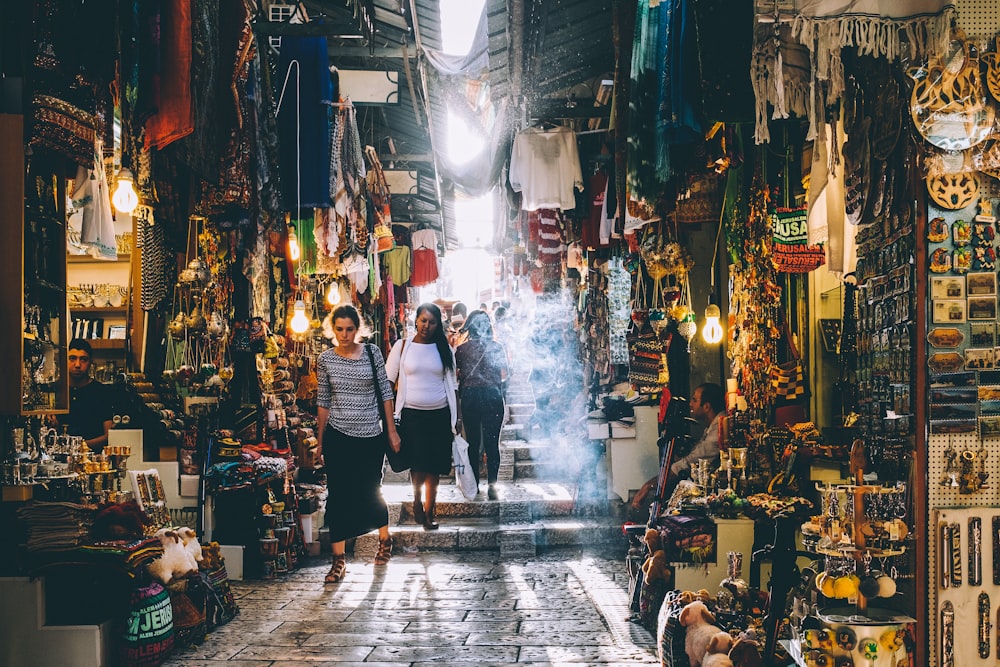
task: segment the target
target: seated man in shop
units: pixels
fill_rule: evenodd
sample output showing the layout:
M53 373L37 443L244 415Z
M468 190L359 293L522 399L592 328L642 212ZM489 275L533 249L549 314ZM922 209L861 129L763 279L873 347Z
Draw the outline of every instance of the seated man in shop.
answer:
M714 383L704 383L694 389L690 402L690 416L700 423L706 429L688 454L672 462L664 493L666 500L680 479L690 477L690 467L693 462L701 459L718 461L720 450L720 420L725 411L725 395L722 387ZM631 501L632 510L640 511L651 502L649 494L655 490L659 477L653 477L642 486Z
M111 388L93 379L90 374L92 359L92 347L86 340L77 338L71 341L68 348L68 369L70 389L70 413L60 417L60 423L68 425L68 434L83 437L90 450L95 453L101 453L108 440L108 434L113 424L113 405Z

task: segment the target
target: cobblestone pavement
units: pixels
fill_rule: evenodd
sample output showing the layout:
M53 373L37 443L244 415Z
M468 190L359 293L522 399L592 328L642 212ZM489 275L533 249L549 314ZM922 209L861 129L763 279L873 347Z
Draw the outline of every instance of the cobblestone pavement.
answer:
M655 640L645 629L627 620L627 579L622 555L562 548L528 560L501 560L497 553L475 552L396 553L388 566L376 568L369 562L349 561L346 579L338 585L323 585L328 565L324 559L274 581L233 582L242 612L236 619L212 633L201 646L176 652L166 664L170 667L277 667L443 665L475 662L481 667L564 665L657 665Z

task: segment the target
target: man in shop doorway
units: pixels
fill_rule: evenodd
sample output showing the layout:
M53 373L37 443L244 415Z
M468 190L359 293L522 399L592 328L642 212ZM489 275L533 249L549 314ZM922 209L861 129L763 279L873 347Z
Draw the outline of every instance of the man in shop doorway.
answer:
M68 426L68 434L83 437L90 450L100 454L108 440L108 434L113 424L112 392L109 387L93 379L90 374L92 359L92 347L86 340L77 338L70 342L67 355L70 390L70 413L61 417L60 422Z
M691 464L698 460L718 460L720 449L720 421L725 409L725 395L722 387L714 383L704 383L694 389L690 403L690 415L706 429L688 454L672 463L670 471L672 477L679 477L685 472L689 473Z
M703 459L717 461L720 450L720 423L725 407L725 395L721 386L714 383L704 383L694 389L689 405L690 409L690 416L705 428L702 435L688 454L672 462L664 491L664 501L668 499L680 479L689 478L691 464L695 461ZM659 476L650 479L640 488L631 501L631 510L640 513L653 501L650 495L655 491Z

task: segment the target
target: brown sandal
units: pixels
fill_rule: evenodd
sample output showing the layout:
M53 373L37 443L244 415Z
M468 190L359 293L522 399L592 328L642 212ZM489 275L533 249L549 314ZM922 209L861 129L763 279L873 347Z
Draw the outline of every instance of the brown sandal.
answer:
M324 583L338 583L343 579L346 573L346 554L334 554L331 567L324 579Z
M391 558L393 543L392 536L384 540L379 539L379 548L374 560L374 565L386 565Z

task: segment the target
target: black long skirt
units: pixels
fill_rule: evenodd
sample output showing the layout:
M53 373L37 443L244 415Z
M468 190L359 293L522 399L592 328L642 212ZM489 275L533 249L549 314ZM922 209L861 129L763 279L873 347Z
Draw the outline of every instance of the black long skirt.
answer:
M449 407L439 409L427 410L404 408L401 412L399 429L403 450L407 456L413 471L442 475L450 474L452 466L452 450L453 436L451 424L451 412Z
M388 524L388 510L381 488L384 453L384 436L361 438L348 436L327 425L323 440L323 453L327 478L328 494L325 517L325 522L329 529L331 543L356 537Z

